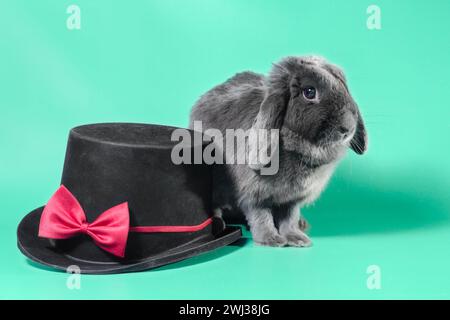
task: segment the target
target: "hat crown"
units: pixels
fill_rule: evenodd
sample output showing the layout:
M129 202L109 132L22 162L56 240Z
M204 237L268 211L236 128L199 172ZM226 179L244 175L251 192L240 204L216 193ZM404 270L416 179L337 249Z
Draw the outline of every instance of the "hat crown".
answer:
M128 202L130 210L130 225L194 224L207 218L210 212L210 203L209 194L211 186L210 166L185 164L176 165L171 160L171 149L177 143L170 140L171 133L177 128L155 125L116 123L112 124L96 124L77 127L70 131L61 183L73 193L80 203L90 223L107 209L123 202ZM187 152L193 152L196 146L192 146Z

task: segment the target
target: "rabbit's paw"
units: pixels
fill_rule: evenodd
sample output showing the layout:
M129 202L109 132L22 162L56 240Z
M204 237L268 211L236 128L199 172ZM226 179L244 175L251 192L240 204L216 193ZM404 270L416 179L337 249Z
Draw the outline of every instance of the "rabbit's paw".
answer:
M254 239L255 244L258 245L263 246L282 247L286 245L287 243L287 239L282 236L276 233L270 233L263 236Z
M302 247L310 247L312 244L312 242L308 236L300 230L292 230L284 236L287 238L287 243L289 246Z

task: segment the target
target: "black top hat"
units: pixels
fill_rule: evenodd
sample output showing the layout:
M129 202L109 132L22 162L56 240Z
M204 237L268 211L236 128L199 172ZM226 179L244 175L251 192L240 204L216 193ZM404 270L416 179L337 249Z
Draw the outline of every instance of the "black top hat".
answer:
M221 218L212 216L210 204L211 196L211 165L201 164L174 164L171 157L173 148L178 142L171 141L171 133L178 128L154 125L117 123L87 125L74 128L70 131L61 185L46 206L36 209L23 218L18 228L18 247L27 257L42 264L64 270L73 265L79 266L81 273L113 273L137 271L156 267L177 261L230 244L240 238L241 230L236 227L226 227ZM194 138L192 145L183 148L183 152L201 152L205 146L204 142L195 143Z

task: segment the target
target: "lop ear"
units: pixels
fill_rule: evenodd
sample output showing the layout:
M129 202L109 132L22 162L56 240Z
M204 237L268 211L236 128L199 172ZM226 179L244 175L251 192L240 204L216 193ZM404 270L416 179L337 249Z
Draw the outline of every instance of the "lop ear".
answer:
M356 130L354 136L350 142L350 146L353 151L358 154L362 154L366 152L367 149L368 139L364 123L361 115L359 111L359 109L357 113L358 119Z
M270 156L274 155L276 150L279 146L279 131L275 133L270 130L275 129L280 130L283 123L285 113L288 100L288 93L279 87L278 89L269 89L269 90L260 106L259 111L250 130L248 143L249 167L257 171L270 163Z

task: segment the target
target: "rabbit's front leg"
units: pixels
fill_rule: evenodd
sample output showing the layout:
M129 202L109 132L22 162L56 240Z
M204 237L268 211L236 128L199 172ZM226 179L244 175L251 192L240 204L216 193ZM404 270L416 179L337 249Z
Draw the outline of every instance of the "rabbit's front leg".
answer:
M306 220L300 218L300 213L299 206L293 206L287 215L284 219L280 221L278 230L280 234L287 239L287 244L291 246L304 247L309 247L312 243L308 236L303 232L302 228L306 221ZM303 227L306 228L306 226Z
M259 245L279 247L285 246L287 242L286 238L280 235L276 227L275 226L271 210L264 208L256 208L252 207L244 211L246 217L253 237L254 242Z

